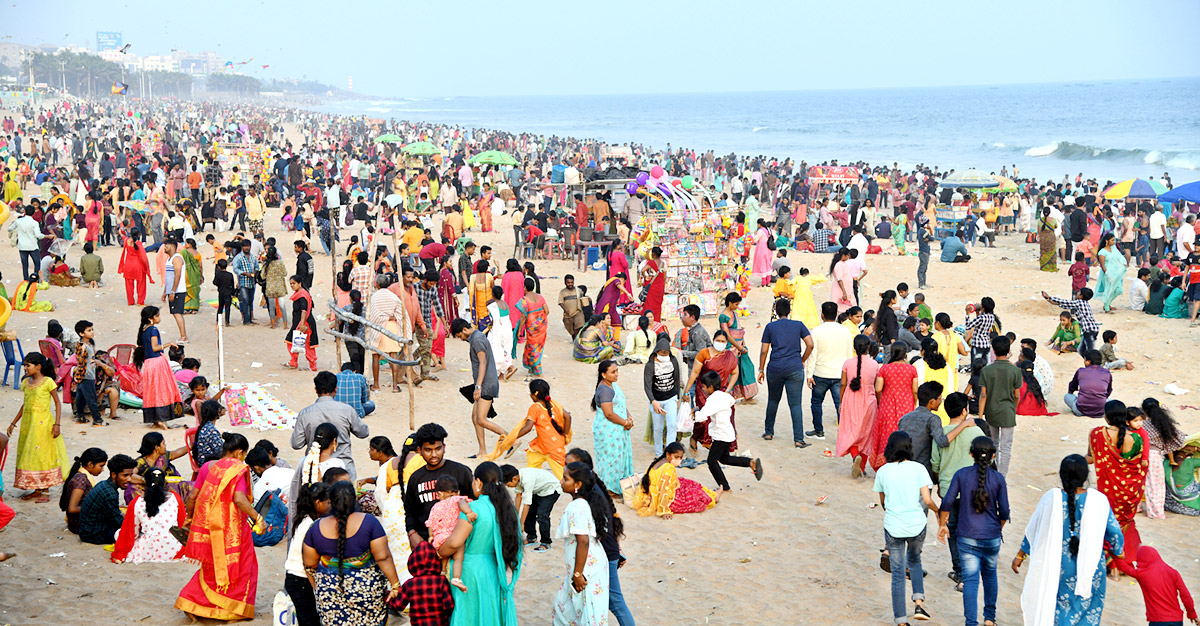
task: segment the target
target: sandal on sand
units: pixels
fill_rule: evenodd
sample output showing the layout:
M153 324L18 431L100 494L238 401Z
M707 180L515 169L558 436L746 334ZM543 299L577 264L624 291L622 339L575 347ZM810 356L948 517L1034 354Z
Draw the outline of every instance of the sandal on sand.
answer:
M755 465L754 474L757 481L761 481L763 474L763 469L761 459L757 458L755 460Z
M762 434L762 439L765 440L769 441L773 440L773 435Z
M39 504L44 503L48 503L50 500L48 494L44 494L39 496L32 501Z
M890 555L881 551L880 561L879 564L881 569L889 574L891 571Z
M170 534L181 544L186 545L189 538L189 529L177 526L174 526L169 529Z

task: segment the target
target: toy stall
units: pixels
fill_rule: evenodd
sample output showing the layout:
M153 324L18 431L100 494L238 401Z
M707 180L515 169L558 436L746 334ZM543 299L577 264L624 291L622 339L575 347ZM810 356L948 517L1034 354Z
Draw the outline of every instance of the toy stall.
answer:
M265 144L248 144L219 142L215 144L217 149L217 158L223 173L222 183L226 185L231 182L233 167L238 167L242 186L249 184L253 179L254 174L260 175L264 183L269 179L270 163L270 150Z
M849 185L859 181L862 177L857 167L843 166L811 166L808 171L807 182L817 188L810 197L817 201L826 199L837 185Z
M640 194L646 205L646 213L631 231L631 240L637 243L639 262L649 257L650 249L655 246L662 247L666 276L663 310L664 318L677 318L681 308L692 303L698 305L703 315L716 315L722 306L724 293L740 287L749 288L748 268L739 267L735 255L740 254L737 245L746 245L745 238L729 238L734 219L725 208L716 208L701 186L694 183L691 176L668 181L661 167L655 166L648 172L642 172L625 187L629 194Z

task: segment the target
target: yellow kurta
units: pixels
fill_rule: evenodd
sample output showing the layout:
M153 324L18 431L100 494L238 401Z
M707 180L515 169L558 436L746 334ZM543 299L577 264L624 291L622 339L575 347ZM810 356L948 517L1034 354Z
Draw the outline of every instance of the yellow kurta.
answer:
M935 331L931 333L934 340L936 341L939 353L945 358L949 372L949 385L947 388L946 394L959 390L958 381L959 351L958 353L959 338L957 334L952 331L947 335L939 331Z
M943 427L949 423L949 417L945 410L944 403L945 397L956 390L948 384L948 378L951 372L948 366L938 370L934 370L928 367L925 361L921 360L914 364L918 373L918 381L920 385L930 381L937 382L943 384L943 392L942 396L943 402L934 413L940 417Z
M796 276L791 280L794 294L790 319L802 321L809 329L813 328L821 323L819 311L816 305L812 290L813 285L827 282L826 276L818 276L811 274L804 276ZM856 328L853 334L857 334Z
M28 379L23 382L24 402L19 435L14 486L21 489L43 489L62 484L69 469L70 461L66 451L63 436L52 438L52 430L55 420L53 412L53 394L58 387L51 378L44 378L41 384L32 388Z

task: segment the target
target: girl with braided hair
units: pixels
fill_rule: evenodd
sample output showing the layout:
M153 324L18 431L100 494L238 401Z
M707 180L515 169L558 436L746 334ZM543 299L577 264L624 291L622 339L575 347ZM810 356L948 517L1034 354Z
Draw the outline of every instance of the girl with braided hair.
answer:
M1146 444L1147 433L1140 428L1141 419L1137 420L1137 424L1132 424L1131 411L1121 401L1111 400L1104 405L1106 425L1093 429L1089 436L1088 462L1096 465L1096 488L1107 497L1115 517L1122 531L1127 552L1135 555L1141 542L1135 522L1135 517L1145 490L1145 480L1149 465L1149 448Z
M1081 455L1069 455L1062 460L1059 473L1063 489L1053 488L1043 495L1026 529L1024 539L1011 567L1018 574L1025 559L1031 560L1021 599L1023 614L1030 620L1026 623L1041 626L1083 625L1094 626L1101 624L1106 588L1105 570L1101 565L1106 547L1113 558L1123 558L1125 544L1120 528L1107 499L1100 492L1088 488L1088 461Z
M311 571L317 611L322 623L364 626L384 623L388 614L385 602L397 596L400 584L383 527L375 517L354 511L356 499L354 484L342 480L330 488L330 514L311 524L303 540L303 563L306 570Z
M836 456L852 456L851 476L857 478L862 475L865 467L868 445L878 406L878 393L876 389L876 377L880 366L868 353L872 342L868 336L860 334L854 337L852 344L855 355L843 363L841 375L842 398L836 449Z
M1010 519L1010 512L1005 477L992 467L996 452L995 442L985 436L978 436L971 442L970 453L974 463L955 472L949 487L943 495L938 518L939 524L938 539L944 544L950 536L949 519L953 510L957 510L957 521L953 540L957 542L957 552L962 569L961 573L965 623L972 626L977 625L978 589L982 578L984 602L983 616L985 624L995 624L998 587L997 566L1002 537L1001 531Z

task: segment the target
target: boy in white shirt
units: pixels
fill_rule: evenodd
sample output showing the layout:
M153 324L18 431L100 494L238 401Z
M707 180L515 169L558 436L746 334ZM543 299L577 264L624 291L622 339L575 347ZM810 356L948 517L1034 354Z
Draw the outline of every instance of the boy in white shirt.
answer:
M712 440L707 461L710 471L723 492L730 492L731 488L720 466L725 465L751 468L757 480L761 480L763 472L760 459L750 459L730 455L730 444L737 440L732 422L733 408L736 401L731 395L721 389L720 375L714 371L708 371L701 375L698 382L708 395L704 406L696 411L695 422L709 422L708 433Z

